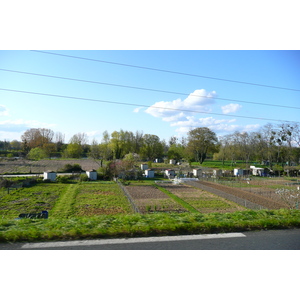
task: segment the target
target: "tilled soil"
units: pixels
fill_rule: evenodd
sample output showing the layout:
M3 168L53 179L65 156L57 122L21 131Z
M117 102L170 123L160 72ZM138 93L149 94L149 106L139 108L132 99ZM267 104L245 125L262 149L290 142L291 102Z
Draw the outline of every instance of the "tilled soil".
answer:
M76 159L54 160L48 160L43 160L36 161L24 160L18 160L8 161L4 160L0 161L0 174L21 173L25 174L30 173L42 173L46 171L51 170L56 172L61 169L67 164L79 164L83 170L99 169L99 165L95 161L91 159Z
M133 201L138 208L141 213L160 212L186 212L186 209L177 203L167 195L163 192L153 186L146 185L144 186L127 186L125 187L127 191L131 197Z
M223 193L223 197L236 202L236 196L237 198L246 200L256 205L262 206L263 208L272 209L289 208L285 203L280 203L279 201L248 192L240 190L241 189L225 186L220 184L204 181L195 181L187 183L190 185L212 192L216 191L217 192L221 192L217 194Z
M173 185L160 183L160 187L161 186L173 194L177 196L189 204L197 210L202 213L220 212L222 213L229 212L233 212L239 210L244 210L245 208L239 205L234 202L213 193L206 191L203 189L196 189L191 186L183 184L177 185Z

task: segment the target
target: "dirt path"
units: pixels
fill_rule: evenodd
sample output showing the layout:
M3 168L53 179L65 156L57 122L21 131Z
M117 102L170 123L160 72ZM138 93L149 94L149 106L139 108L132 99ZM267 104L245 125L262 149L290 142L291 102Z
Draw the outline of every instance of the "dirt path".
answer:
M195 187L199 188L218 195L232 201L251 209L259 209L263 208L272 209L289 208L284 204L272 199L248 192L240 190L241 189L225 186L220 184L204 181L194 181L186 183Z

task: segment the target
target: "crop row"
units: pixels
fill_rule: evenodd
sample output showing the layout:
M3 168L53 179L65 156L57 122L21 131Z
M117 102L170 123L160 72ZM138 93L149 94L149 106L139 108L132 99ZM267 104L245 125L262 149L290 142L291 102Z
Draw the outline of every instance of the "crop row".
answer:
M173 212L198 211L203 213L210 212L232 212L238 210L242 210L243 208L232 202L208 192L185 185L173 185L160 183L159 185L169 192L170 196L155 187L155 185L134 185L126 186L127 190L142 213L149 212ZM177 197L180 201L176 201Z

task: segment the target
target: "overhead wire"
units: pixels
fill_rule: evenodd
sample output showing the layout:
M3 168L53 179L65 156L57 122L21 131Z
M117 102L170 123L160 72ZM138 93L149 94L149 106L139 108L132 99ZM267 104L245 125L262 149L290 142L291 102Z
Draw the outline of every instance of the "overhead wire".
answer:
M199 113L211 115L216 115L226 117L245 118L249 119L253 119L269 121L283 122L300 123L300 122L296 121L284 120L265 118L258 117L244 116L228 114L225 115L220 113L216 113L201 111L192 110L184 109L180 109L164 107L160 107L151 105L146 105L133 103L129 103L113 101L104 100L88 98L70 96L45 93L36 92L28 91L16 90L10 89L0 88L0 90L10 92L21 93L37 95L41 96L45 96L61 98L78 100L83 101L88 101L104 103L112 104L125 105L130 106L151 108L168 110L184 112Z
M109 61L96 59L82 57L52 52L39 50L31 50L29 51L40 53L51 55L54 55L64 57L83 60L96 62L101 63L111 64L121 66L135 68L143 69L147 70L167 73L187 76L194 77L203 78L213 80L223 81L228 82L249 85L258 86L268 88L280 89L285 90L300 92L300 89L297 89L277 86L254 83L242 81L233 80L229 79L207 76L182 72L169 70L155 68L143 66L121 63Z
M187 95L198 97L211 99L211 97L192 94L182 93L183 92L170 91L141 87L111 83L95 81L86 80L82 79L66 77L44 74L28 72L0 68L0 71L10 72L15 73L35 76L51 78L56 79L66 80L94 84L104 85L124 88L135 89L155 92L166 93L180 95L189 96ZM283 108L296 109L300 109L300 107L295 107L291 106L281 105L266 103L250 101L238 100L234 99L217 97L213 97L213 99L235 102L251 104L258 105L278 107Z

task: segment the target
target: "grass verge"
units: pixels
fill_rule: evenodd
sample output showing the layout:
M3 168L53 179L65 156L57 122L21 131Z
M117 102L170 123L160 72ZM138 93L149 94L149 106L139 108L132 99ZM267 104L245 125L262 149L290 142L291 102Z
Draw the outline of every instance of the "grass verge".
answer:
M300 210L265 210L255 211L249 210L230 213L212 213L208 214L194 213L174 213L170 214L162 213L139 215L141 214L123 215L102 215L90 217L76 217L67 219L57 218L42 219L0 220L0 242L42 241L53 240L68 240L102 238L156 236L186 234L216 233L268 229L279 229L300 227Z

